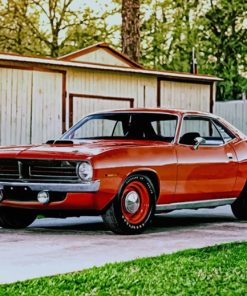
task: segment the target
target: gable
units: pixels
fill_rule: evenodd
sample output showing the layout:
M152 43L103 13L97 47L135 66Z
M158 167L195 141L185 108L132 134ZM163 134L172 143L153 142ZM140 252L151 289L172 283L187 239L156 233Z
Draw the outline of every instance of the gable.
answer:
M125 61L119 57L110 52L106 49L102 48L99 48L95 50L87 53L85 54L71 59L71 61L80 62L92 63L108 65L115 66L127 67L131 67L130 64Z
M96 44L80 50L71 53L58 58L60 60L76 62L89 63L101 65L113 66L120 67L134 68L143 69L142 66L128 58L127 56L116 50L108 45L107 43L102 42L97 44Z

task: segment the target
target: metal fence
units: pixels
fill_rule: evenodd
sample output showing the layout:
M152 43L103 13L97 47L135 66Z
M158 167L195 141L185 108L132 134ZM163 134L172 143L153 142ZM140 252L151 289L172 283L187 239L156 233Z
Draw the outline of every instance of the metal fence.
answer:
M239 101L219 102L215 103L214 109L214 113L222 117L231 123L244 133L247 135L247 100L243 100Z

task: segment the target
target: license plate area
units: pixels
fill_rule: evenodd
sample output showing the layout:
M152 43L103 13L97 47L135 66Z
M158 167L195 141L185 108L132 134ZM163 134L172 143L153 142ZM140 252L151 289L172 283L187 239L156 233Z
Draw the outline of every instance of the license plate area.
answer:
M39 191L35 191L31 190L28 186L23 185L21 186L4 186L3 191L3 200L21 202L37 202L38 204L37 195ZM58 202L63 201L66 197L66 193L64 192L49 192L50 198L50 202Z

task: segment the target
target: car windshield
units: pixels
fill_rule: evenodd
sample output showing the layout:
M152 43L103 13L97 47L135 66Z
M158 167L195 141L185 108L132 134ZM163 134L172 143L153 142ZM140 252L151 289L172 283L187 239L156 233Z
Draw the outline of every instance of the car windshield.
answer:
M88 116L80 121L67 132L63 135L62 139L120 139L127 138L125 139L152 140L157 140L171 142L174 140L177 123L177 116L171 114L153 113L106 113L102 114L97 114Z

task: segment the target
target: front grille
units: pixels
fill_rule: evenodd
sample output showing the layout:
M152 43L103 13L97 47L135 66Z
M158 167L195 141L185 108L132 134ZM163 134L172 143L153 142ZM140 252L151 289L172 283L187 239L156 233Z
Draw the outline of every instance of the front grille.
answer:
M18 162L15 160L11 160L5 159L7 160L0 160L0 178L2 177L11 178L11 177L15 178L19 178Z
M77 161L63 160L31 160L19 159L15 160L5 159L0 159L0 181L7 180L13 180L39 182L41 181L50 182L58 181L62 183L73 182L79 181L77 174L76 169L78 163Z

